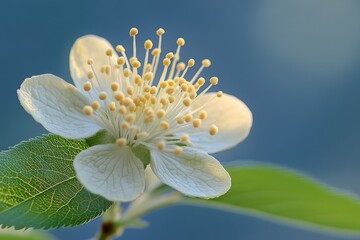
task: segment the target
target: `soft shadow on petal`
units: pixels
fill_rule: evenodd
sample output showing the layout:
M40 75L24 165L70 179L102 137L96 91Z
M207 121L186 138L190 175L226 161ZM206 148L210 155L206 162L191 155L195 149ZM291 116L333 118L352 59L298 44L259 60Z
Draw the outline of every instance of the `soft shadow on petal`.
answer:
M184 147L182 154L176 156L172 153L162 151L154 150L151 151L151 168L161 181L186 195L195 197L208 198L213 198L222 195L228 191L231 185L231 179L228 173L216 159L203 151L188 147Z
M60 78L50 74L45 74L25 79L18 91L18 96L21 104L28 113L32 115L35 120L43 125L48 131L66 138L76 139L85 138L94 135L100 128L98 125L83 113L83 107L88 104L87 99L73 86Z
M99 91L110 91L111 94L110 85L111 81L103 77L100 77L101 86L98 85L98 80L97 82L94 77L92 80L87 79L88 73L92 70L88 62L90 58L94 60L94 68L98 76L102 76L99 72L100 68L105 65L109 65L109 57L105 54L108 49L112 49L113 54L110 58L113 66L116 62L118 56L110 43L105 39L95 35L85 35L85 36L78 38L72 47L70 54L69 60L70 66L70 72L73 80L75 84L78 88L82 90L83 86L86 81L91 81L94 88L98 94Z
M204 110L208 113L208 117L204 120L199 128L194 129L194 131L190 132L190 140L194 145L194 146L204 150L209 153L213 153L225 150L233 147L245 139L248 135L252 126L253 119L252 114L247 105L234 96L226 94L219 98L214 98L217 93L208 93L198 99L192 106L194 110L213 99L210 103L205 106ZM218 134L214 136L209 135L209 129L212 124L215 124L218 128Z
M145 176L143 163L134 155L129 147L119 147L115 144L107 144L105 145L96 145L84 151L77 155L74 161L74 165L78 180L91 192L100 195L109 200L114 201L131 201L138 197L144 190L145 186Z

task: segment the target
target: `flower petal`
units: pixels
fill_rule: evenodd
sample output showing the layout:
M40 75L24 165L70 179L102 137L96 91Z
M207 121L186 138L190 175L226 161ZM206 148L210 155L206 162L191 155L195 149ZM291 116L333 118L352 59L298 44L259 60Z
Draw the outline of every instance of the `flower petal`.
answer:
M190 141L197 147L209 153L214 153L228 149L236 145L245 139L248 135L252 126L253 119L252 114L247 105L234 96L226 94L219 98L215 97L216 93L208 93L198 99L192 106L193 110L207 103L203 109L208 113L208 117L202 122L201 126L190 133ZM218 128L218 134L214 136L210 136L209 129L212 124L215 124Z
M77 155L74 161L74 165L79 181L91 192L100 195L109 200L114 201L130 201L135 199L144 191L145 185L145 176L144 166L141 161L134 155L129 147L119 147L115 144L108 144L104 145L96 145L84 151Z
M21 104L28 113L32 115L34 119L45 127L48 131L66 138L77 139L89 137L96 133L100 128L97 124L88 117L83 114L83 107L88 104L87 99L72 85L66 82L60 78L50 74L45 74L25 79L18 91L18 96Z
M154 150L151 151L151 168L161 181L186 195L195 197L208 198L213 198L222 195L228 191L231 185L231 179L228 173L216 159L205 152L191 147L184 147L183 151L180 155L176 156L172 153L162 151Z
M113 50L113 54L110 58L113 65L115 63L118 57L111 44L105 39L95 35L85 35L85 36L78 38L72 47L69 60L70 64L70 70L71 76L74 82L78 89L82 91L84 83L89 80L87 76L92 69L88 62L90 58L94 60L94 64L93 65L96 71L99 72L100 68L105 65L109 65L109 57L105 54L108 49ZM104 78L98 79L102 82L99 84L105 84L99 87L97 80L91 81L94 89L98 92L103 91L110 91L110 89L105 89L110 87L111 82L107 79L103 77Z

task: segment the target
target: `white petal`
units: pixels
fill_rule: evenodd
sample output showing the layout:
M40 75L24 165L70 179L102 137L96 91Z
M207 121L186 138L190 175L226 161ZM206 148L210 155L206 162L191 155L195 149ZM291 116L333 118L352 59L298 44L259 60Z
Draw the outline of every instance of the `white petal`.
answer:
M130 201L135 199L144 191L145 183L145 176L143 163L134 155L129 147L119 147L115 144L107 144L105 145L96 145L84 151L77 155L74 161L74 165L79 181L91 192L100 195L109 200L114 201Z
M94 60L94 69L98 72L101 67L105 65L109 65L109 57L105 54L108 49L112 49L113 53L113 57L110 57L112 64L115 64L118 56L114 50L111 44L105 39L95 35L85 35L85 36L78 38L71 49L69 62L70 64L70 72L73 80L75 84L78 88L82 90L85 82L89 80L87 76L92 66L88 65L88 61L90 58ZM110 89L105 89L110 86L111 83L103 77L98 77L101 79L97 79L103 84L99 87L98 82L94 79L91 81L93 86L97 91L110 91ZM99 73L98 76L102 76Z
M225 94L222 97L213 99L216 94L217 93L208 93L198 99L192 106L193 110L205 104L212 99L213 100L203 108L208 114L208 118L203 121L201 127L196 129L190 133L190 141L197 147L209 153L213 153L225 150L233 147L245 139L248 135L252 126L253 119L252 114L247 105L234 96ZM218 134L214 136L209 135L209 129L212 124L215 124L218 128Z
M161 181L186 195L195 197L208 198L213 198L222 195L228 191L231 185L231 178L227 172L217 160L203 151L188 147L184 147L182 154L176 156L172 153L162 151L154 150L151 151L151 168Z
M22 105L27 112L32 115L35 120L43 125L48 131L66 138L79 139L91 136L97 132L100 128L97 124L88 117L83 114L83 107L88 104L87 100L74 86L55 76L50 74L45 74L25 79L18 91L18 96Z

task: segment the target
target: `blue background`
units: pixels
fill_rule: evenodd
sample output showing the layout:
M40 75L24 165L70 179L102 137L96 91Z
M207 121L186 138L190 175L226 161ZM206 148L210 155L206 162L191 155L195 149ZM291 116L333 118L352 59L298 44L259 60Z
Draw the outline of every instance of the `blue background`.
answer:
M219 90L235 95L247 103L254 115L254 126L248 139L236 148L215 156L222 160L254 160L278 164L300 170L330 185L360 194L359 160L360 152L359 142L360 130L360 1L340 0L297 0L212 1L78 1L26 1L10 0L0 2L0 77L1 87L0 150L27 139L47 132L29 116L18 103L16 90L26 77L43 73L53 73L71 82L68 67L68 56L72 43L80 36L90 33L105 37L115 44L121 43L129 47L131 43L127 30L136 25L140 32L139 39L143 41L149 38L156 40L155 30L159 27L165 28L165 50L174 50L177 37L185 37L186 43L183 59L193 57L198 60L209 57L214 65L204 73L208 77L216 75L221 79ZM202 208L180 206L161 210L146 217L152 225L144 230L127 230L123 238L128 240L139 239L286 239L298 240L309 239L343 239L344 237L303 230L251 217ZM98 225L98 219L79 228L57 230L53 232L61 239L86 239L94 235Z

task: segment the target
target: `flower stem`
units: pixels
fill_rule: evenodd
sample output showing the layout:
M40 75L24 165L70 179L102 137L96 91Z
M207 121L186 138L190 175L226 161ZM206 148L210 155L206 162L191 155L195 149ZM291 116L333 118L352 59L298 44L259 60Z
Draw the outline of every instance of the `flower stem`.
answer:
M103 217L103 221L100 228L100 231L96 239L99 240L109 240L113 239L113 237L121 236L123 232L123 228L119 227L120 226L116 223L119 221L120 217L121 210L120 203L116 202L104 213Z

